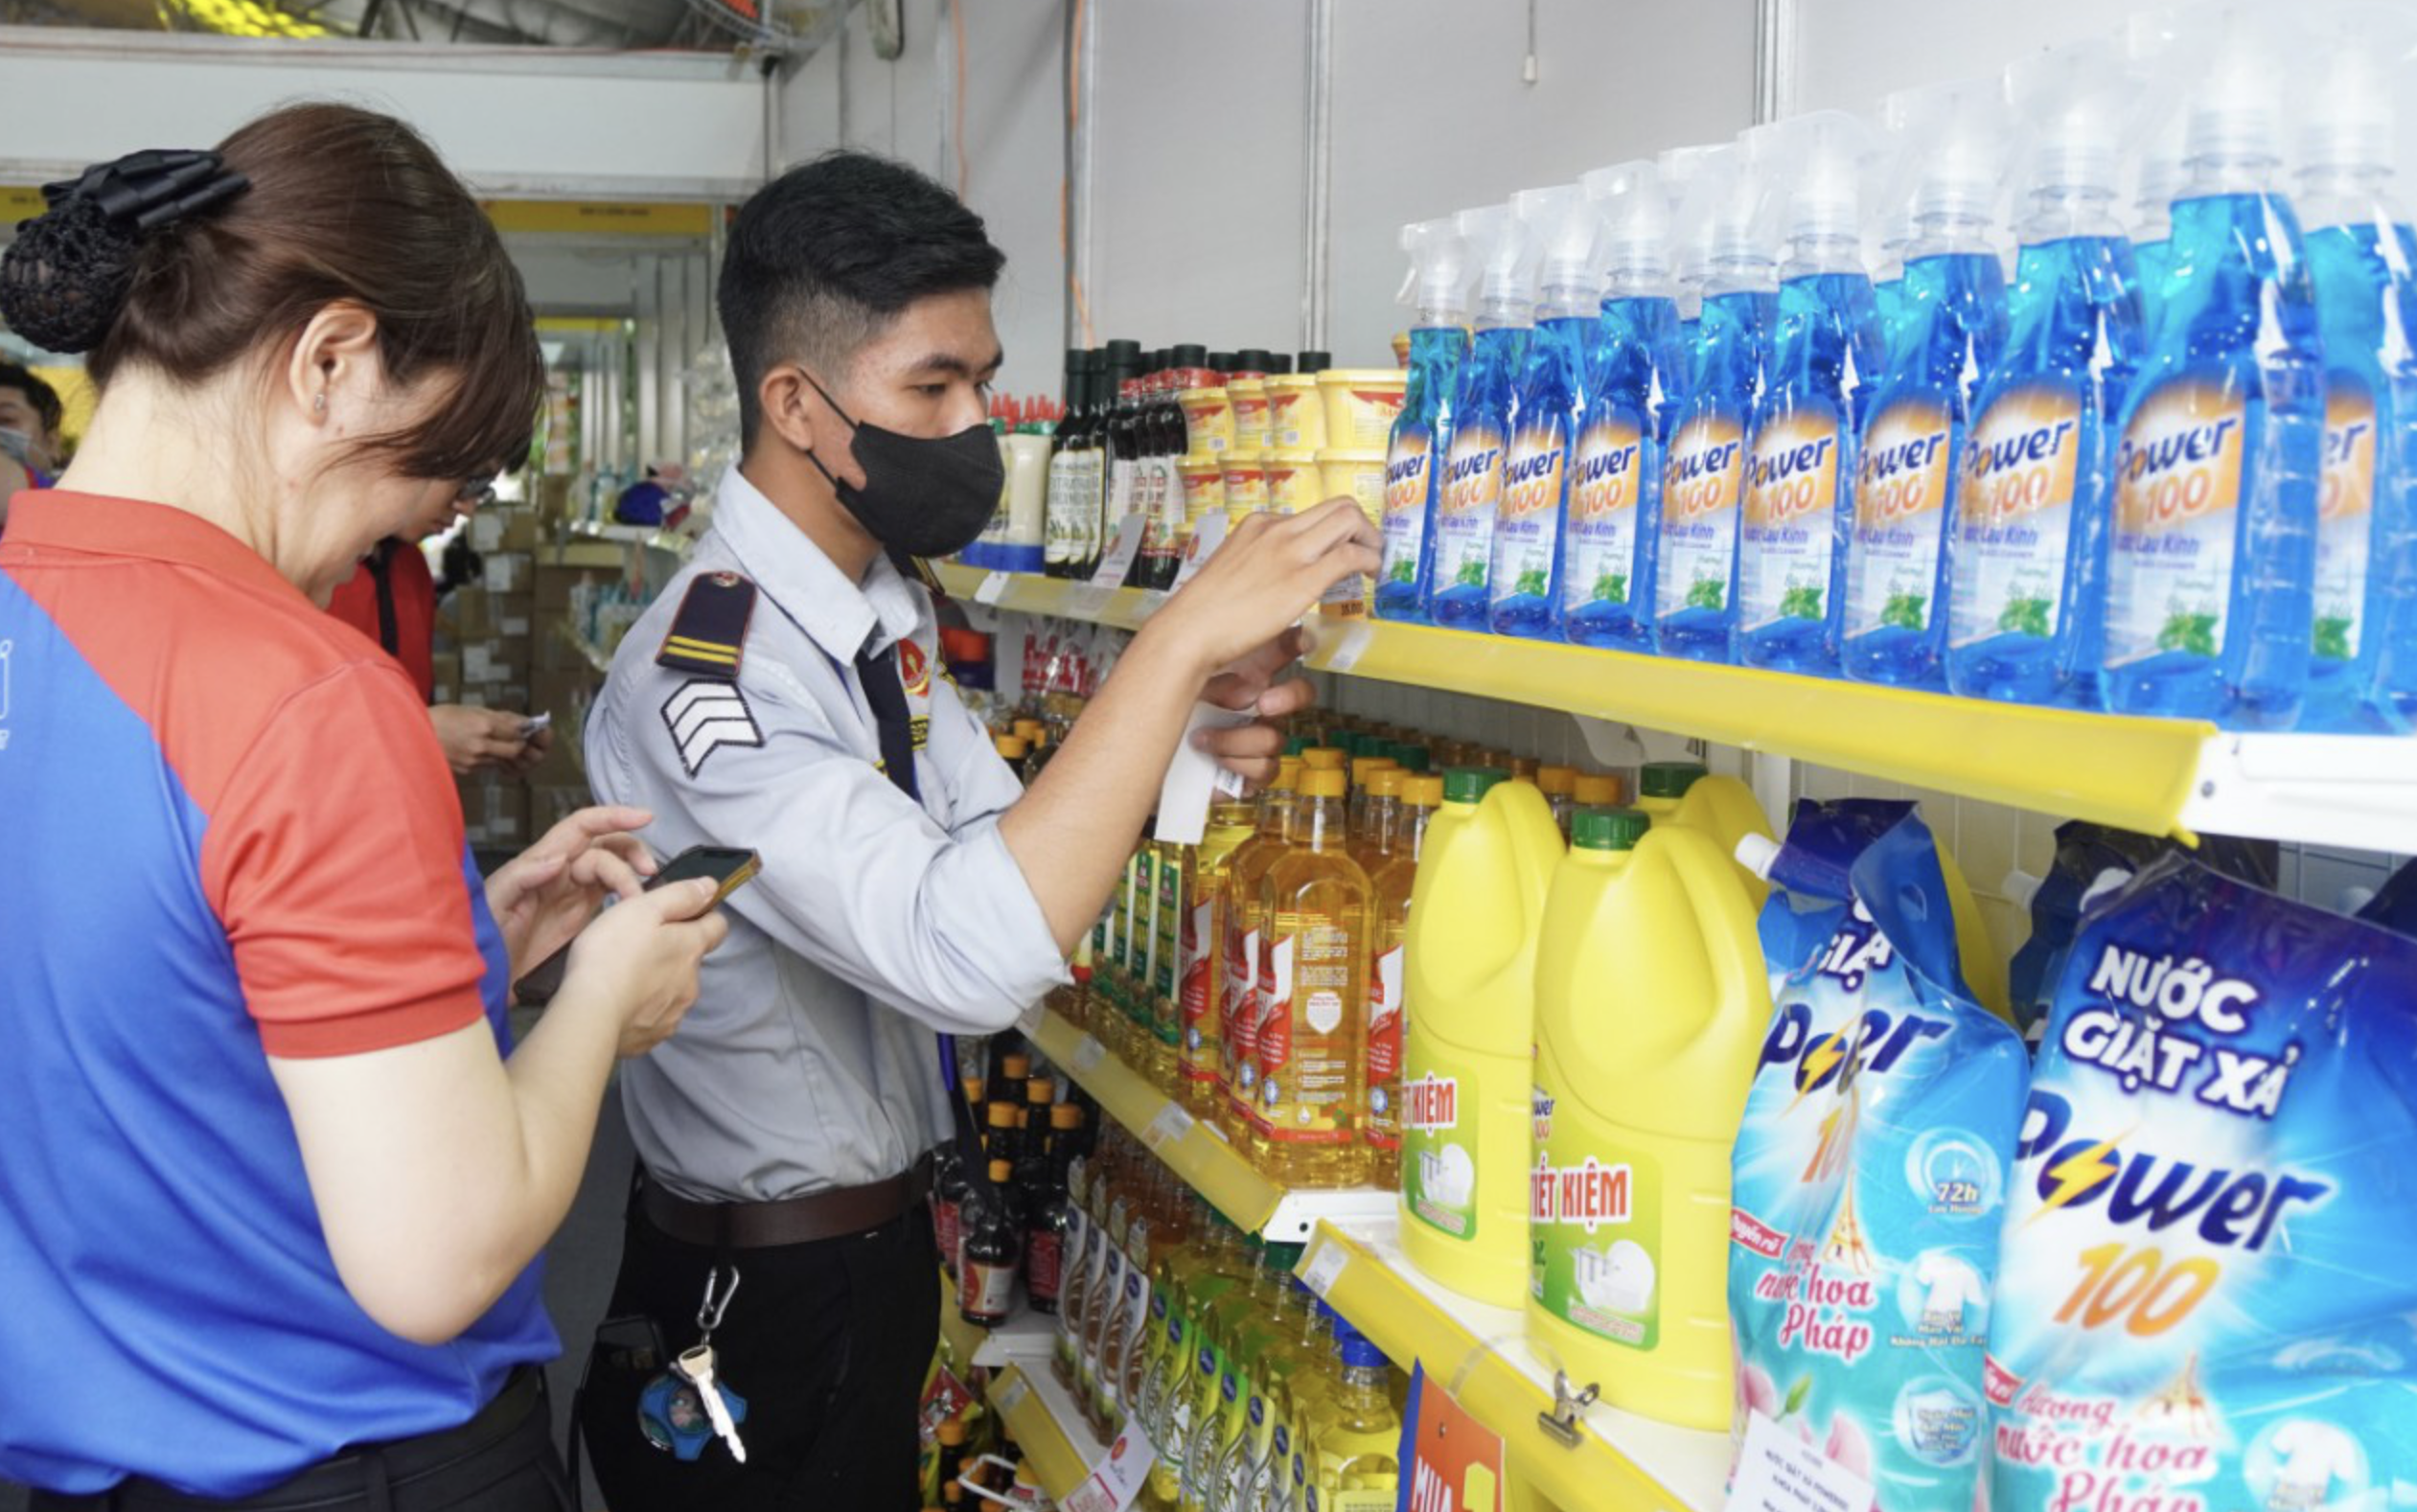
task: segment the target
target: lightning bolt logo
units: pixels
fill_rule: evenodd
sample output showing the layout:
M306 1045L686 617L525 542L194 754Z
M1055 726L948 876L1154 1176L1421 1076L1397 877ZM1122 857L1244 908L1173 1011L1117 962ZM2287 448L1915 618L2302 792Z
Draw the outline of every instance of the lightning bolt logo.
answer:
M1812 1042L1806 1049L1798 1064L1795 1080L1797 1094L1785 1112L1790 1113L1809 1096L1827 1085L1832 1073L1848 1057L1852 1049L1842 1032L1825 1036Z
M2112 1180L2121 1167L2114 1156L2115 1148L2134 1131L2128 1131L2123 1134L2084 1147L2050 1167L2046 1175L2059 1184L2046 1195L2042 1206L2028 1219L2025 1226L2058 1208L2067 1205Z

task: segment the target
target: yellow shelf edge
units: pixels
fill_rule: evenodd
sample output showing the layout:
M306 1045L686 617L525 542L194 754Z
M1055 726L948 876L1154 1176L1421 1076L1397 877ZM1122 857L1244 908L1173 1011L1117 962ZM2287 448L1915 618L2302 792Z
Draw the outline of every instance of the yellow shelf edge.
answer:
M1152 1148L1153 1153L1237 1226L1255 1234L1272 1219L1286 1191L1264 1178L1208 1126L1185 1114L1186 1124L1179 1137L1162 1140L1154 1132L1172 1101L1092 1037L1053 1011L1045 1011L1032 1038L1046 1055L1083 1087L1111 1116ZM1095 1059L1085 1047L1086 1041L1099 1048Z
M1017 573L1004 574L1006 588L990 606L1001 609L1081 620L1126 630L1137 630L1165 599L1166 594L1133 588L1099 589L1079 581ZM983 569L940 562L934 565L934 573L949 595L967 602L976 602L981 586L993 574Z
M1981 701L1889 687L1369 619L1319 618L1307 665L1321 672L1466 694L1656 729L2062 817L2088 819L2152 834L2176 834L2214 727L2203 722L2136 718ZM1135 628L1162 596L1120 589L1097 614L1069 605L1079 584L1011 574L997 607ZM977 569L944 567L943 583L970 599L989 575Z
M1552 1396L1501 1352L1501 1346L1516 1347L1516 1340L1481 1338L1395 1271L1385 1259L1332 1224L1321 1224L1296 1272L1311 1282L1322 1269L1331 1276L1323 1293L1326 1301L1405 1370L1416 1361L1452 1392L1462 1408L1503 1439L1507 1471L1520 1483L1563 1507L1623 1512L1713 1512L1677 1494L1614 1447L1590 1422L1574 1448L1548 1436L1537 1419L1554 1406ZM1331 1245L1349 1255L1337 1273L1319 1252Z
M1063 1501L1090 1477L1091 1465L1072 1439L1073 1426L1060 1422L1050 1408L1041 1378L1028 1376L1020 1366L1008 1365L994 1376L988 1390L989 1399L1052 1501Z

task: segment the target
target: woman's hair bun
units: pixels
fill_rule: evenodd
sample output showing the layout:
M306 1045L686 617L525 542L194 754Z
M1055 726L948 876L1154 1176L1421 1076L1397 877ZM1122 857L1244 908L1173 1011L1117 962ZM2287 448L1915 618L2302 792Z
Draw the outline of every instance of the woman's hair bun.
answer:
M34 345L57 354L81 354L95 349L106 335L131 289L140 237L106 215L94 199L74 195L40 216L20 223L18 235L0 263L0 313L11 329Z
M0 263L0 315L17 333L45 350L65 355L91 351L102 343L127 299L145 236L223 203L248 187L243 175L228 172L218 152L148 149L91 167L75 180L44 186L45 214L20 223L17 238Z

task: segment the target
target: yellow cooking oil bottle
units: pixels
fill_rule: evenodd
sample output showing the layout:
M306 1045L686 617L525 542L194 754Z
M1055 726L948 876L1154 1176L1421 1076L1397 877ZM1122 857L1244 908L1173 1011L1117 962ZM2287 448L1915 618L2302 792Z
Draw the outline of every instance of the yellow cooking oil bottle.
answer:
M1399 1189L1402 1137L1402 1063L1407 1014L1407 929L1414 886L1431 818L1442 803L1443 778L1422 774L1400 778L1391 841L1380 861L1372 866L1374 955L1370 983L1367 1059L1368 1112L1364 1137L1369 1150L1369 1182L1382 1189Z
M1181 991L1181 939L1189 909L1187 846L1153 840L1157 881L1153 925L1151 970L1141 1001L1144 1005L1146 1076L1161 1092L1172 1098L1180 1092Z
M1577 1383L1599 1382L1605 1403L1668 1422L1707 1432L1728 1427L1735 1405L1725 1280L1730 1233L1731 1151L1772 1008L1754 906L1737 882L1735 860L1704 833L1630 810L1583 810L1574 819L1574 844L1552 882L1537 970L1528 1338L1543 1358Z
M1254 1155L1264 1175L1293 1188L1350 1186L1365 1180L1368 1157L1361 1136L1365 1104L1365 1043L1371 949L1370 881L1348 851L1346 833L1347 782L1344 771L1313 767L1303 773L1294 844L1269 870L1261 888L1265 915L1258 978L1262 1008L1257 1041L1258 1111L1252 1134Z
M1256 809L1249 799L1221 797L1211 804L1202 840L1184 851L1183 888L1186 906L1181 927L1181 963L1179 984L1178 1095L1195 1117L1213 1118L1221 1100L1223 965L1221 951L1224 923L1231 905L1228 884L1234 857L1256 835Z
M1394 758L1383 755L1359 755L1349 761L1350 788L1347 803L1348 817L1347 827L1348 841L1355 850L1364 845L1370 831L1369 812L1373 795L1371 784L1378 771L1398 768Z
M1749 787L1736 778L1710 774L1701 764L1681 761L1646 763L1640 769L1638 809L1664 829L1677 824L1713 837L1724 855L1735 856L1739 841L1750 834L1767 841L1774 838L1768 819ZM1736 873L1758 909L1768 897L1769 886L1759 874L1740 863Z
M1406 923L1405 1002L1411 1006L1404 1038L1400 1236L1405 1251L1422 1271L1450 1289L1491 1305L1517 1308L1526 1293L1530 1089L1532 1084L1534 954L1548 886L1564 849L1546 796L1534 784L1512 781L1501 767L1463 768L1446 772L1441 806L1429 821Z
M1298 807L1298 787L1304 763L1296 756L1280 758L1278 776L1261 795L1256 835L1238 849L1228 863L1227 895L1232 905L1221 922L1223 973L1220 1019L1224 1030L1221 1047L1222 1123L1228 1135L1239 1148L1248 1142L1255 1119L1257 1080L1256 1048L1258 1032L1257 964L1264 920L1262 884L1269 867L1289 849Z
M1354 810L1350 825L1352 855L1372 877L1393 852L1404 786L1412 774L1390 765L1370 771L1365 785L1354 788L1351 800Z
M1318 1506L1322 1512L1387 1512L1397 1505L1399 1479L1398 1452L1403 1421L1390 1392L1392 1366L1379 1346L1346 1324L1338 1328L1341 1370L1336 1391L1320 1415L1315 1444Z

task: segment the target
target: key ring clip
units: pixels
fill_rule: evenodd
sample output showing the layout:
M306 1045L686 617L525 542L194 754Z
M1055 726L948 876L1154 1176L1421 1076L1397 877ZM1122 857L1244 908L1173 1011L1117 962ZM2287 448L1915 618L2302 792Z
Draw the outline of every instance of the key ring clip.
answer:
M717 1265L708 1272L704 1296L696 1318L697 1326L708 1336L718 1327L726 1309L739 1287L742 1277L735 1264L726 1268L727 1287L720 1286L725 1272L724 1267Z

